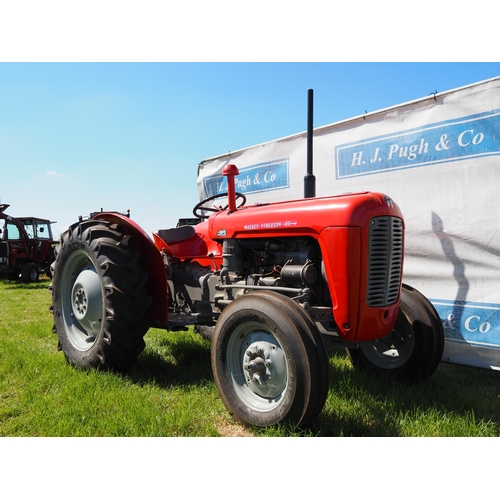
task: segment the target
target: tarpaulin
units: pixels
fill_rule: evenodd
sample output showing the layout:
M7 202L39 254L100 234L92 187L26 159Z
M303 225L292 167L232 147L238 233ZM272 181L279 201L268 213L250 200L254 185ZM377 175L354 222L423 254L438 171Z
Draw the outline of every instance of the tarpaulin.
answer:
M405 260L403 281L416 288L429 298L436 308L444 325L446 342L443 360L468 365L500 369L500 77L427 97L315 129L313 135L314 174L316 178L316 197L359 191L380 191L394 199L404 213L406 228ZM246 195L248 204L302 198L304 194L304 177L306 173L307 134L304 132L201 161L198 168L198 187L200 199L226 191L226 180L220 172L229 163L236 164L240 173L236 180L236 190Z

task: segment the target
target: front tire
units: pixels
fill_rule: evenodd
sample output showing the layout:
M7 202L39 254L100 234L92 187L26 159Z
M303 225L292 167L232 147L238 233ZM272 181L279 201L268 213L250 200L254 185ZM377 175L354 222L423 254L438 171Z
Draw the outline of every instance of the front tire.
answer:
M288 422L301 426L311 423L318 415L324 404L328 385L326 353L322 344L315 343L318 338L311 327L297 310L292 300L277 294L256 291L245 295L235 300L225 308L217 322L212 339L212 367L216 386L226 407L236 420L247 426L264 427L284 422Z
M145 287L147 276L140 266L141 254L135 250L130 236L123 235L116 226L104 221L89 220L74 225L61 236L61 242L56 249L56 259L52 267L53 280L49 288L52 294L52 310L54 317L54 331L58 334L59 346L70 364L88 368L95 367L121 370L131 366L145 347L143 338L149 327L146 315L150 300Z
M27 283L33 283L38 281L39 275L39 271L37 266L33 263L27 263L23 264L20 277L22 282Z
M439 364L443 354L444 346L444 333L441 321L437 312L428 299L415 289L403 283L401 298L401 303L395 326L389 335L379 340L363 343L356 349L349 348L345 351L356 369L367 369L380 373L390 375L407 382L418 382L428 379L434 372Z

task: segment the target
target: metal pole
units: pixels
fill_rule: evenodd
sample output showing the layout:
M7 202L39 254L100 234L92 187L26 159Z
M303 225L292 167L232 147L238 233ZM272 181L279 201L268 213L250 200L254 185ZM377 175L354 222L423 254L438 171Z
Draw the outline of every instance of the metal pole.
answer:
M316 196L315 176L313 174L313 89L308 89L308 102L307 125L307 173L304 179L304 198L311 198Z

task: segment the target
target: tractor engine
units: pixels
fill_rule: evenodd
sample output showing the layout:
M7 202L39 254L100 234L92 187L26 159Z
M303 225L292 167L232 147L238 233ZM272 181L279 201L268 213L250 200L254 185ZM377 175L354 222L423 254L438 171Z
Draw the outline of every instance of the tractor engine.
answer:
M278 287L291 288L290 293L298 293L315 285L318 279L320 263L320 253L316 243L312 240L302 239L284 238L282 239L253 239L243 240L231 239L225 240L223 244L223 266L221 274L221 283L253 287Z
M311 238L241 239L231 238L223 241L222 248L222 267L214 272L209 267L205 267L196 262L171 264L168 269L170 292L170 322L176 313L201 315L197 322L202 323L208 320L203 311L208 315L210 310L220 313L229 303L247 292L258 289L270 289L300 300L302 302L323 303L330 300L322 270L321 253L317 242Z

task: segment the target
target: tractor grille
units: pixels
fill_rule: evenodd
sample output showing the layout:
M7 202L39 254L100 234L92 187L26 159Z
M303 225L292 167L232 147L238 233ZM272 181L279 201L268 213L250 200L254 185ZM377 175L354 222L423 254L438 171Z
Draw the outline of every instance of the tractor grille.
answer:
M367 297L367 305L371 307L383 307L395 303L398 298L402 270L403 256L403 224L401 219L389 216L373 217L370 222L369 233L369 251Z

